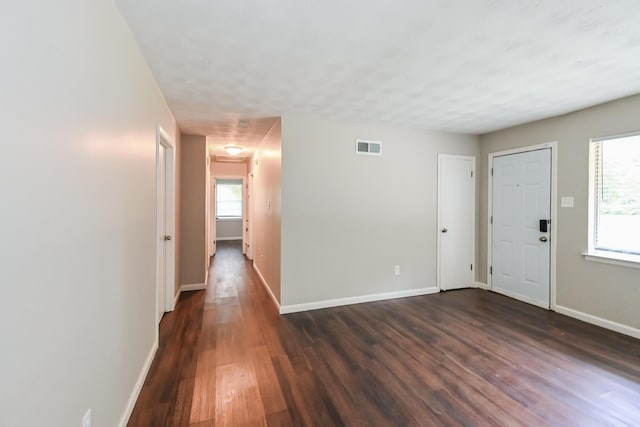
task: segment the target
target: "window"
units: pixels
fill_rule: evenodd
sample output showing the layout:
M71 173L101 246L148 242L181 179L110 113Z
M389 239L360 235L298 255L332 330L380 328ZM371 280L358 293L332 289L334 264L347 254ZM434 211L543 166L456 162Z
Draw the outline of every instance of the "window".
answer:
M640 134L630 135L604 138L591 141L590 154L591 165L590 202L590 230L589 254L640 261Z
M241 218L243 210L242 203L242 179L216 179L216 218Z

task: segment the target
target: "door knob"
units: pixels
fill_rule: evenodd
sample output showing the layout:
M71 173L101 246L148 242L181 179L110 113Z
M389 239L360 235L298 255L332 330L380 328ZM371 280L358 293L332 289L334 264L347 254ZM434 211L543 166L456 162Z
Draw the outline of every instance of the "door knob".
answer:
M542 242L547 242L547 240L548 240L546 236L542 236L538 239Z
M165 235L164 238L165 241L169 241L173 238L169 235Z
M440 231L443 233L447 233L448 231L448 229L446 228L444 228Z

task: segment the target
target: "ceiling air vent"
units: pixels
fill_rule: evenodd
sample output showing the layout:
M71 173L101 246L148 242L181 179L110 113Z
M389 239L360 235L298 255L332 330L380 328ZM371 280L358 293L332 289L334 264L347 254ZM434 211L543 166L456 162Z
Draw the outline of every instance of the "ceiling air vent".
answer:
M381 155L382 142L372 141L361 140L357 139L356 142L356 153L359 154L377 155Z

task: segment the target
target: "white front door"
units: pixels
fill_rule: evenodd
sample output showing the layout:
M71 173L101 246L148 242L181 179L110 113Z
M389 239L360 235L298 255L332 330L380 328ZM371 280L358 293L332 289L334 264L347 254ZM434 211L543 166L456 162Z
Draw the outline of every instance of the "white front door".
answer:
M438 285L441 290L446 290L470 287L475 284L474 275L475 215L475 157L446 155L439 155L438 180Z
M166 243L165 236L167 236L166 217L166 173L167 169L166 164L166 149L162 144L158 144L158 174L157 205L158 237L160 247L158 251L157 282L157 317L158 323L162 318L165 312L166 294Z
M492 271L491 286L492 290L529 303L549 308L550 290L550 260L551 176L551 149L546 148L538 150L494 157L493 161L492 246Z

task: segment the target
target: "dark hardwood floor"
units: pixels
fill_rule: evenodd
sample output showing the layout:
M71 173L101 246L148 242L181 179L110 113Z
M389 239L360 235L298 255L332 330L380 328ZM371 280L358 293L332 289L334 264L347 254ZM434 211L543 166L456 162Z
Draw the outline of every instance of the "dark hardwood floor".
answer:
M212 266L209 290L182 294L176 311L166 314L161 324L160 347L128 426L225 426L270 425L365 426L452 425L561 426L640 425L640 341L486 291L474 289L279 316L247 260L241 255L239 243L220 243Z

